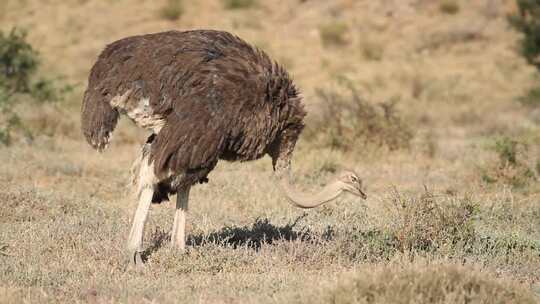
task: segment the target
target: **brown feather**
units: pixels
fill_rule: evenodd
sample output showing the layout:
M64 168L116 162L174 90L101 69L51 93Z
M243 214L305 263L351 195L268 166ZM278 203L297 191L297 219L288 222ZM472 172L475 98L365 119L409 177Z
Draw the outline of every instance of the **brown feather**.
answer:
M163 124L151 146L150 162L154 162L156 175L164 180L172 174L185 173L184 179L177 186L192 184L205 179L220 159L232 161L245 161L257 159L268 153L274 157L283 141L293 141L287 145L293 147L303 127L304 110L299 94L287 72L260 50L251 46L239 38L226 32L206 30L181 32L175 31L130 37L112 43L101 54L91 72L82 110L83 132L90 143L97 142L96 148L101 148L107 134L114 129L118 113L140 110L150 119L163 120ZM127 95L125 103L111 107L110 103L113 97ZM148 97L149 103L146 109L139 101ZM135 119L142 127L146 126Z

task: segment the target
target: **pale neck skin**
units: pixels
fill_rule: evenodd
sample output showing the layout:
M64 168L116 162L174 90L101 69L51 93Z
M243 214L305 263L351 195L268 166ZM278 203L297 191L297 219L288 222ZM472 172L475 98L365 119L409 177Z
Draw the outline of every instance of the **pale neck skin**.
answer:
M290 176L291 174L290 165L287 163L286 167L276 168L276 176L278 180L278 184L291 204L297 207L307 209L314 208L337 198L343 191L343 186L341 181L335 181L326 185L320 192L313 194L309 194L298 191L291 185L291 180Z

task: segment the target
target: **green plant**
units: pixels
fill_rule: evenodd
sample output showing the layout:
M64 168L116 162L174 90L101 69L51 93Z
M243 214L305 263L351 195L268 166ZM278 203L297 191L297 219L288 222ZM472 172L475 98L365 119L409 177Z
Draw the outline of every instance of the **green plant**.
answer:
M520 31L525 35L521 41L521 53L528 61L530 63L534 65L540 70L540 0L518 0L517 2L519 10L519 14L517 15L510 16L510 22Z
M0 142L8 146L12 141L13 132L21 131L29 138L31 138L31 134L16 111L15 106L28 101L40 103L54 102L62 100L65 93L72 90L71 86L61 86L60 88L55 80L44 78L40 78L34 81L36 72L39 66L39 61L38 54L26 40L27 35L26 31L14 28L7 35L0 31Z
M225 8L230 9L244 9L251 8L255 6L256 6L257 2L256 0L223 0L223 1Z
M359 92L355 85L343 77L339 82L340 86L336 89L319 89L315 92L321 102L319 115L311 117L306 130L306 137L320 145L343 150L354 150L363 148L367 145L379 147L384 146L391 150L399 149L408 147L413 136L413 132L403 120L396 108L396 99L378 104L367 101Z
M440 3L439 7L440 11L446 14L449 14L453 15L458 13L460 9L460 7L456 0L442 0Z
M347 44L348 42L346 35L349 29L347 23L337 22L333 22L326 24L319 27L319 33L324 47L333 46L342 46Z
M7 35L0 31L0 85L4 90L8 97L16 93L23 92L28 92L30 88L30 78L35 72L39 64L38 54L26 40L27 32L14 27Z
M517 30L521 31L524 35L520 43L520 50L522 55L526 58L529 63L534 65L540 71L540 0L517 0L518 8L518 14L509 17L510 22ZM523 105L536 107L540 106L540 87L538 86L533 88L524 96L518 99Z
M182 1L183 0L168 0L166 4L160 9L159 13L161 17L167 20L174 21L179 19L180 17L184 12L184 7Z

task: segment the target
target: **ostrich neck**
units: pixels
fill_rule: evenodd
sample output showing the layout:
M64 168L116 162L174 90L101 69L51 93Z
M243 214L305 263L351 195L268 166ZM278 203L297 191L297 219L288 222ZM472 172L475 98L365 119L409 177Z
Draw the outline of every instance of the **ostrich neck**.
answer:
M338 182L334 182L327 185L321 190L314 194L303 193L295 189L291 184L291 171L289 165L284 168L276 170L276 175L278 179L278 184L291 204L297 207L307 209L316 207L335 199L342 193L342 189Z

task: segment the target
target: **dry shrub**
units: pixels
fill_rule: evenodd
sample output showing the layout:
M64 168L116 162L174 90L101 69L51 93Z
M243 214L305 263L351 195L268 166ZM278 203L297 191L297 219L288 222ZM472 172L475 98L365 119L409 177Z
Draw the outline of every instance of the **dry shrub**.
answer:
M166 4L160 9L159 13L162 18L168 20L173 21L178 20L183 13L184 13L184 9L183 4L181 0L168 0Z
M384 53L384 46L382 42L377 41L373 39L367 39L362 42L361 47L362 54L365 59L372 61L378 61L382 60Z
M529 158L528 151L529 148L526 142L507 137L503 137L496 140L494 145L490 149L494 150L498 155L498 160L481 169L482 173L482 180L487 183L499 183L509 185L515 188L524 188L537 179L534 172L527 162Z
M442 13L453 15L458 13L460 11L460 7L456 0L442 0L440 3L439 8Z
M349 82L345 82L344 90L317 89L316 93L320 101L320 113L311 117L306 130L306 137L319 145L344 150L354 150L361 149L368 145L379 147L387 147L390 151L409 147L413 134L412 130L403 120L396 108L396 100L392 100L378 104L370 102L360 95L356 87Z
M347 24L342 22L334 21L335 22L328 23L319 27L319 32L322 42L323 46L327 47L334 46L343 46L348 44L347 34L349 29Z
M460 265L444 262L427 263L422 261L410 264L394 263L387 265L380 265L363 269L344 278L335 286L315 302L334 303L338 304L343 303L466 303L470 304L477 303L537 303L537 298L528 288L513 281L505 279L499 279L483 270L476 269L470 265Z
M402 252L417 251L436 251L442 249L450 249L453 251L460 249L463 245L472 243L477 238L473 224L473 217L477 210L476 206L468 199L461 199L449 196L437 196L426 190L426 192L418 198L412 197L406 197L396 192L393 198L394 214L394 227L391 228L399 243L399 247Z

